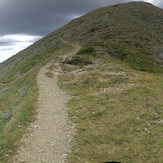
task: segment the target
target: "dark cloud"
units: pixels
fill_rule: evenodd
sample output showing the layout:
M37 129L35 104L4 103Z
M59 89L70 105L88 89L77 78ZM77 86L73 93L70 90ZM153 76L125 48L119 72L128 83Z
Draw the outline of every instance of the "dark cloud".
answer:
M16 41L18 43L22 41L15 40L12 38L0 37L0 46L10 46L15 44Z
M133 0L83 0L79 1L75 0L0 0L0 35L13 34L23 33L33 35L44 35L58 28L66 23L72 19L72 16L78 15L82 15L92 10L103 6L131 1ZM157 0L152 2L156 3L155 2L162 7L163 7L163 1L161 0L159 1Z
M0 40L0 46L8 46L13 44L14 43L10 40Z
M9 47L4 47L6 48L1 48L1 51L10 51L14 49L15 48Z
M125 0L83 0L81 1L73 0L22 0L0 0L0 25L1 23L0 31L0 35L12 34L23 33L34 35L44 35L54 30L68 22L71 18L72 15L82 15L89 11L93 10L93 9L112 4L123 2L127 1ZM65 16L66 16L70 18L65 20Z

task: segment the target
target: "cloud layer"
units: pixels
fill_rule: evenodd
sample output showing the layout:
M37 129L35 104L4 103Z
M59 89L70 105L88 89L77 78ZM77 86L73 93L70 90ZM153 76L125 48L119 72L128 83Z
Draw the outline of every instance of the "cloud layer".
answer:
M21 50L25 48L34 42L41 38L41 36L36 36L22 35L18 34L16 35L7 35L0 37L0 62L1 62L7 59Z
M87 12L96 8L116 3L125 2L125 0L84 0L80 1L72 0L38 0L0 0L0 22L1 26L0 35L13 34L24 33L32 35L43 35L47 34L55 29L56 29L67 22L71 19L73 15L82 15Z

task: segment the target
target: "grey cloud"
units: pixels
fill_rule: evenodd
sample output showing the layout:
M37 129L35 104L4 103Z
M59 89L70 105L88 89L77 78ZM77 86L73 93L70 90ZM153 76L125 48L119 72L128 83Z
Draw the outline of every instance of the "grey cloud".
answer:
M110 5L118 3L122 3L132 1L134 0L83 0L79 1L75 0L0 0L0 35L18 34L22 33L32 35L39 35L43 36L51 32L70 21L72 15L82 15L92 10L103 6ZM160 7L163 7L163 2L160 0L159 2Z
M6 48L1 48L0 51L6 51L13 50L15 48L9 47L4 47Z
M0 47L8 46L12 46L23 43L23 42L27 42L32 43L36 41L42 37L40 36L34 36L28 39L29 40L25 40L23 41L19 36L21 35L14 35L16 36L12 35L10 35L6 37L0 37ZM20 36L23 37L24 37L24 35Z
M82 15L91 10L107 5L109 5L122 2L126 2L126 0L84 0L80 1L74 0L28 0L25 1L21 0L0 0L0 25L1 23L0 31L0 35L12 34L23 33L34 35L44 35L54 30L68 22L70 20L65 20L63 16L61 15L71 15L73 14Z
M163 8L163 1L162 1L158 4L160 8Z
M0 40L0 46L8 46L16 44L15 43L15 41L13 40ZM17 42L18 42L18 41L17 40Z

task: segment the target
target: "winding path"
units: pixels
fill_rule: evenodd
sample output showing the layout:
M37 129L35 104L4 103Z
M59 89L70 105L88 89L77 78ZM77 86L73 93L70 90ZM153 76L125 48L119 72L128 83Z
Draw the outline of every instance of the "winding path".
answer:
M71 152L70 148L72 143L75 132L75 126L68 118L67 112L65 104L66 104L69 98L67 94L60 89L57 84L58 79L58 75L61 71L60 62L53 60L53 65L57 68L51 73L55 74L53 78L47 77L45 74L50 71L49 67L50 67L52 63L47 64L46 66L42 67L37 77L37 82L39 90L38 106L37 113L37 120L33 123L32 123L30 128L28 128L32 131L24 135L21 141L21 146L18 150L16 155L14 157L12 162L17 163L21 162L26 163L62 163L66 162L67 155ZM65 58L71 56L78 51L81 47L74 44L71 52L61 57Z

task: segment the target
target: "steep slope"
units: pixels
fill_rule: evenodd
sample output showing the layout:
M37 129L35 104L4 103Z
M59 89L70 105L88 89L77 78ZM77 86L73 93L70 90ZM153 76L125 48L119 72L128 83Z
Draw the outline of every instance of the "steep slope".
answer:
M132 44L132 41L139 41L142 39L146 44L151 42L158 44L162 43L163 35L162 37L163 29L163 21L162 23L163 15L163 10L150 4L142 2L132 2L130 3L122 4L101 8L87 14L83 16L78 19L75 19L55 33L66 39L77 41L79 41L84 44L87 44L92 42L105 41L116 41L116 39ZM137 38L139 40L134 40Z
M69 157L69 162L105 162L114 160L128 163L133 162L160 162L163 160L162 151L162 129L163 113L162 111L163 103L162 99L163 95L163 70L162 66L163 40L163 10L156 7L148 3L138 2L121 4L98 9L72 21L63 27L40 40L11 58L0 65L0 148L0 162L7 162L9 158L13 155L17 146L17 142L25 131L30 122L34 120L38 92L36 84L36 77L40 68L51 60L55 60L56 58L62 62L63 73L59 78L60 87L68 92L72 97L68 104L68 111L70 119L77 124L76 140L71 154ZM78 43L84 47L71 58L61 61L59 56L68 52L72 48L70 43ZM56 65L52 63L51 68L55 70Z
M3 74L10 69L12 69L19 64L25 63L26 62L32 58L33 58L40 54L46 53L48 51L54 51L54 49L61 49L63 45L61 41L57 39L53 38L52 40L50 39L43 38L41 39L32 45L21 51L7 60L0 64L0 72L1 76Z
M79 42L83 45L91 44L97 46L97 48L101 47L108 55L116 57L126 61L133 67L145 71L149 71L154 72L158 71L159 63L162 64L163 54L163 46L162 48L163 40L163 10L152 5L147 3L141 2L130 2L132 3L122 4L116 5L99 9L89 13L79 18L74 20L65 26L55 32L53 34L64 39L75 42ZM157 61L154 60L157 59Z

